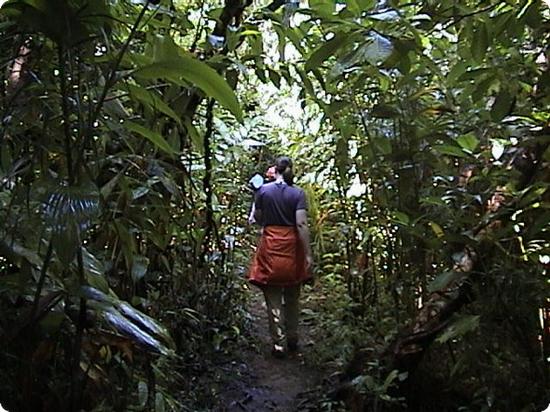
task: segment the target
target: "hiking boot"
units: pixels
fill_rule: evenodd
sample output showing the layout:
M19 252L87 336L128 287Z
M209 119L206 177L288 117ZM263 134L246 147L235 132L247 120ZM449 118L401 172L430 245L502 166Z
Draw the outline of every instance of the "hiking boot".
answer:
M298 341L295 339L291 339L293 340L288 340L287 345L288 349L290 352L294 352L298 351L299 346L298 345Z
M284 350L274 347L273 346L271 353L271 354L274 358L281 359L285 358L285 354Z

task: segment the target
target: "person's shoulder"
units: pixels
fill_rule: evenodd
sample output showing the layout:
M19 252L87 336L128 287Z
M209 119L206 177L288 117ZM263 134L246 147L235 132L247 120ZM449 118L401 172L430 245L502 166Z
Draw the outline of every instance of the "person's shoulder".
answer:
M258 190L259 193L262 193L269 192L272 188L274 184L273 182L267 182L269 183L264 183Z
M295 199L305 198L306 197L305 192L302 188L296 185L293 185L289 187L290 189L289 194Z
M304 189L299 186L295 185L290 186L297 192L301 194L301 193L305 193Z
M276 183L274 182L267 182L269 183L264 183L261 187L261 189L266 190L268 190L274 187Z

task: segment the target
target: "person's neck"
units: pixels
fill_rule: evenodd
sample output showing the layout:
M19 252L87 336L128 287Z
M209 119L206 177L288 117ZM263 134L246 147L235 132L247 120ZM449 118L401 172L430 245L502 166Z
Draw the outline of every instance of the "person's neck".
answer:
M283 176L277 176L275 180L275 183L285 183L284 180Z

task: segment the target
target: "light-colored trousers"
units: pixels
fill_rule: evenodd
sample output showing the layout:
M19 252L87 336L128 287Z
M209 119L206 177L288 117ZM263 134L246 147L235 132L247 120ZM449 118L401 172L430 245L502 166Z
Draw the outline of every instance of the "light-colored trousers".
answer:
M300 285L290 287L268 286L263 286L262 289L265 297L268 315L269 329L273 344L275 349L279 350L283 350L285 341L291 344L297 344L298 340L298 327L299 307Z

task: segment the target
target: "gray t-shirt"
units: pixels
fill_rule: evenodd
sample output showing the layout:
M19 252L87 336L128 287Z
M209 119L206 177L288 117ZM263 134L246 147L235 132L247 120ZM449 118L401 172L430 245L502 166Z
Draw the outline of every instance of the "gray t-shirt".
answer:
M295 186L290 186L282 182L272 182L263 185L257 192L255 198L255 205L257 210L261 210L261 225L264 226L276 225L281 226L296 226L296 210L303 209L307 209L307 205L304 191L300 188Z

